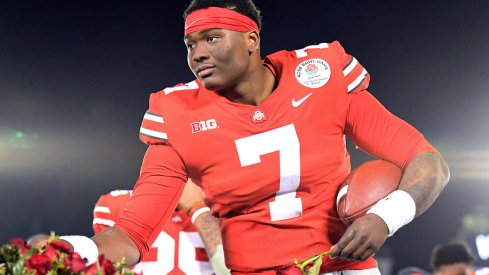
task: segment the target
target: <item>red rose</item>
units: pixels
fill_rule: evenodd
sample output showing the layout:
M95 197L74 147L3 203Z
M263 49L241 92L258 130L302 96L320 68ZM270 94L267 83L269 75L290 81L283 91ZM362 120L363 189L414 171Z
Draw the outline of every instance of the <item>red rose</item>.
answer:
M47 271L51 269L52 265L51 260L48 256L44 255L34 254L26 261L27 266L29 270L36 270L36 274L40 274L42 275L47 273Z
M82 271L86 266L86 260L81 258L81 256L77 253L73 253L72 255L68 255L68 256L64 258L63 264L72 271L76 273L78 273Z
M41 254L44 255L50 259L55 260L58 258L59 252L55 247L50 244L48 244L44 250L45 251Z
M87 267L86 267L84 271L85 275L96 275L97 273L97 263L92 263L92 264Z
M297 267L294 265L288 265L290 266L285 266L281 267L276 270L277 274L278 275L303 275L302 271Z
M115 274L115 268L112 262L106 259L104 255L102 254L100 254L98 259L100 266L104 274L108 275L112 275Z
M14 238L10 240L10 244L11 243L17 246L18 246L22 254L26 253L29 249L29 248L26 244L25 240L21 238Z
M72 248L70 245L63 241L53 241L49 243L49 246L53 246L55 248L59 251L63 252L64 253L71 254L72 252Z

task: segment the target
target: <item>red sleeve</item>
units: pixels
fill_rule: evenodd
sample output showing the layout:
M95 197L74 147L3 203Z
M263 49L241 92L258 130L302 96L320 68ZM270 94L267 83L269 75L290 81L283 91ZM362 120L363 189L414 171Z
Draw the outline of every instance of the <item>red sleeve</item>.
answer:
M342 45L338 41L334 41L329 45L332 49L336 51L336 55L339 59L339 63L343 70L343 75L345 79L346 88L349 93L353 93L361 91L366 90L369 85L370 81L370 76L364 66L354 57L346 52Z
M387 160L394 163L403 169L414 156L422 152L436 152L435 148L429 144L422 134L409 124L391 113L367 91L364 90L350 94L350 100L345 130L345 134L351 139L353 143L366 152L379 158Z
M140 252L142 258L148 252L150 243L152 244L171 216L175 208L182 193L187 177L183 163L177 154L170 146L164 145L149 145L142 164L140 176L136 184L131 198L121 216L117 221L115 225L125 231L137 246Z
M139 137L142 142L149 145L152 144L157 145L166 144L168 140L166 130L166 126L164 120L163 113L161 109L161 98L165 94L160 92L161 93L152 93L150 96L149 107L144 116L141 124Z

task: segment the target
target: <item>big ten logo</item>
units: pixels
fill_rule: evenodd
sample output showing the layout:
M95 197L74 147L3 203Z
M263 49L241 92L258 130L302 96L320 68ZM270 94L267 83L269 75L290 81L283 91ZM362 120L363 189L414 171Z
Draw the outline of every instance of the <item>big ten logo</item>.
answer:
M215 119L211 119L204 121L194 122L190 123L191 129L192 129L192 133L196 133L198 132L205 131L218 128L218 127L217 123Z

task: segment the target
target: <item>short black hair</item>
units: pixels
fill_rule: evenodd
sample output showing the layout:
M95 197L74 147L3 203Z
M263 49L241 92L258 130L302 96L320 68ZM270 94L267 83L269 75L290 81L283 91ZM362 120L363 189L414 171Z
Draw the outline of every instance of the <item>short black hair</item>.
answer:
M261 29L262 24L262 20L261 11L257 8L252 0L192 0L192 1L183 13L184 21L190 13L196 10L211 7L217 7L226 8L234 11L244 15L250 18L257 23L259 29Z
M445 265L459 263L465 263L471 265L474 263L475 259L471 251L467 244L463 243L453 243L451 244L443 245L439 245L435 246L432 252L431 261L431 265L434 269L438 269L440 266Z

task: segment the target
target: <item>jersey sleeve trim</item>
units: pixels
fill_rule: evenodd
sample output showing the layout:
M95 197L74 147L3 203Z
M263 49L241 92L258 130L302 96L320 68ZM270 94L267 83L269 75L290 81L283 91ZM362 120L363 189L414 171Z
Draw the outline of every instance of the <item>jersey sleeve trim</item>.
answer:
M358 60L352 56L350 60L347 65L343 68L343 72L344 76L346 76L357 66L358 62Z
M94 218L93 221L93 225L94 225L98 224L107 226L112 227L115 225L115 221L107 219L99 218Z
M355 90L363 84L367 78L368 74L368 73L365 68L361 65L355 57L351 56L351 57L348 63L344 66L343 70L343 74L349 83L348 86L348 93L349 93ZM351 78L355 77L353 80ZM354 76L357 75L356 77Z
M97 212L106 213L108 214L111 213L110 209L108 207L104 206L95 206L93 212Z
M147 111L144 116L142 124L140 130L140 139L144 142L148 144L156 143L160 143L162 141L166 142L168 139L167 134L163 131L164 127L164 120L162 115L157 114L153 112Z
M132 193L132 190L114 190L110 192L110 195L113 196L119 196L129 194L131 197Z
M140 134L141 138L143 141L147 139L152 140L150 139L154 139L158 141L165 141L165 143L168 139L167 134L165 133L152 130L141 127L140 130Z
M369 75L367 71L364 68L362 72L353 82L351 82L348 86L348 93L349 93L355 90L364 83L367 78L368 74Z
M342 70L345 82L344 84L347 91L347 93L353 93L361 91L367 89L370 81L370 75L361 63L353 56L347 53L338 41L331 42L331 48L334 48L336 55L338 59L338 64Z
M163 117L160 115L153 113L152 113L148 111L148 112L145 113L144 118L145 119L160 123L164 123Z

